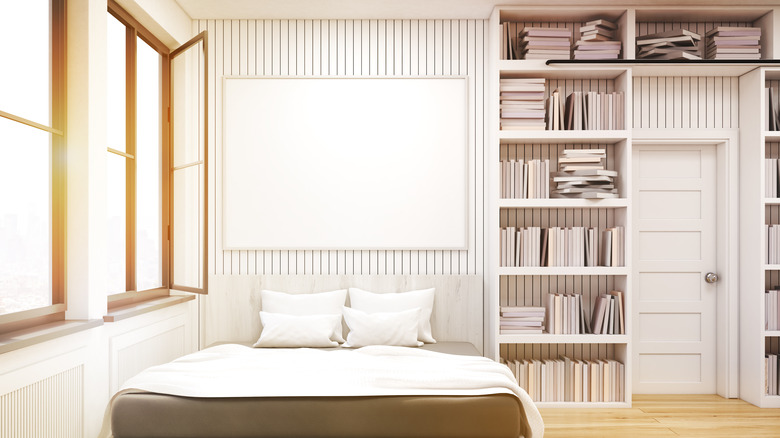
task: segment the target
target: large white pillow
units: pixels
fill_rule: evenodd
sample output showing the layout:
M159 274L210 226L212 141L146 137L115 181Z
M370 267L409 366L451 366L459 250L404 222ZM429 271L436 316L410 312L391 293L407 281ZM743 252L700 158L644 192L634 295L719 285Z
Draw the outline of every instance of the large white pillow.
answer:
M349 292L351 308L360 310L367 313L386 312L394 312L416 308L420 308L418 339L423 342L428 343L437 343L432 334L430 320L432 314L435 288L398 293L373 293L357 288L349 288Z
M273 313L280 313L290 315L339 315L338 322L333 326L332 340L341 343L345 342L343 335L341 320L342 310L345 304L347 293L347 289L308 294L290 294L281 292L266 290L261 290L261 306L263 311Z
M350 330L344 347L360 347L372 345L387 345L417 347L424 344L418 341L418 327L420 308L411 309L398 312L386 312L368 313L345 306L343 310L345 320Z
M303 347L333 347L338 346L337 342L331 340L334 324L341 324L341 315L291 315L261 311L260 318L263 325L263 330L258 341L252 346L257 347L288 347L292 348Z

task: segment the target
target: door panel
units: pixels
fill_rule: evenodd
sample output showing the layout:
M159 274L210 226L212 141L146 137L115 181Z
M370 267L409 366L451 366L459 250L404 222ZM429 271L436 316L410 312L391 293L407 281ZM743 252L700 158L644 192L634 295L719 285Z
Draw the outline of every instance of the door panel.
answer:
M716 182L716 151L714 146L685 145L663 146L640 145L635 147L634 158L634 263L637 297L634 313L634 358L638 371L634 373L634 393L714 393L716 389L716 286L704 282L704 275L717 267L716 216L717 187Z

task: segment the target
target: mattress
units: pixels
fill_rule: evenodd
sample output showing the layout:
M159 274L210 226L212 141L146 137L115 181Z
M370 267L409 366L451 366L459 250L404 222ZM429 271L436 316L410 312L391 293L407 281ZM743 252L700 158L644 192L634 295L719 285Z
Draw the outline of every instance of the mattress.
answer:
M235 397L202 397L131 391L118 394L113 400L110 415L110 427L115 438L230 437L314 437L449 437L516 438L522 435L528 409L516 395L507 393L469 394L453 394L334 396L319 394L315 396L293 396ZM458 355L479 356L479 352L469 343L439 343L424 346L426 350Z

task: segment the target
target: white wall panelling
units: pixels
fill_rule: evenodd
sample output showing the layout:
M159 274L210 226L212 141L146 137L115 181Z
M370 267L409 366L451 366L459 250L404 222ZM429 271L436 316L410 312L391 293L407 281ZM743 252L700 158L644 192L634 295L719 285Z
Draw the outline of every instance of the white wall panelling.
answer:
M483 231L483 165L485 106L485 75L489 58L487 51L487 28L485 20L199 20L194 23L195 31L209 30L209 97L210 107L209 130L212 155L210 172L212 184L209 188L209 272L216 274L244 275L283 274L474 274L482 271ZM222 152L222 101L221 78L225 75L417 76L436 75L461 75L470 77L469 114L469 134L474 145L473 155L469 157L469 179L476 182L470 187L469 232L469 250L457 251L411 250L400 251L380 250L242 250L224 251L221 242Z
M708 128L715 129L739 127L739 79L735 77L697 77L693 76L643 77L634 76L633 81L633 128L659 128L663 129L684 128Z
M436 288L433 312L431 320L433 337L440 341L470 342L481 352L483 347L483 293L482 276L476 275L258 275L217 275L210 278L210 293L203 297L202 314L202 347L218 342L254 342L259 337L261 326L258 312L261 308L260 291L266 289L294 293L312 293L357 287L377 293L389 293L423 289L432 287Z

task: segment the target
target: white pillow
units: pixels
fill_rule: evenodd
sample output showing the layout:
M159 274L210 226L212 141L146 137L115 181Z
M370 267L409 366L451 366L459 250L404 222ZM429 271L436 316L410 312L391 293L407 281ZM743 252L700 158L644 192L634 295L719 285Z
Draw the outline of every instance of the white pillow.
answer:
M434 296L434 288L398 293L384 293L384 294L368 292L358 288L349 288L349 292L351 308L360 310L368 313L385 312L394 312L416 308L421 308L418 332L418 339L423 342L428 343L436 343L436 341L432 336L430 320L433 308Z
M419 315L422 309L418 308L397 312L386 312L368 313L348 307L343 307L344 317L350 330L344 347L360 347L372 345L387 345L417 347L424 344L417 340Z
M260 317L263 327L260 337L253 347L331 347L338 346L337 342L330 340L334 324L341 323L341 315L308 315L302 316L260 311Z
M346 301L347 289L327 292L307 294L292 294L267 290L261 290L261 306L263 311L271 313L280 313L290 315L339 315L338 322L334 325L331 340L341 343L345 342L343 335L341 319L342 309Z

